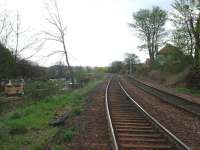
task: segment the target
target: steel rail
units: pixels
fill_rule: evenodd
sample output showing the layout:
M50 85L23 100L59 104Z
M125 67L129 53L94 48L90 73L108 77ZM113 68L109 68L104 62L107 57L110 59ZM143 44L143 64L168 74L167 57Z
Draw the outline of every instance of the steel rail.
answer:
M110 113L108 103L108 91L110 84L112 80L112 78L108 83L106 88L105 97L105 101L106 111L108 123L110 131L112 138L113 145L115 150L119 150L119 147L117 142L116 137L113 126Z
M128 93L124 88L120 82L118 80L118 83L120 87L122 90L131 101L136 105L137 105L138 108L144 113L157 125L164 131L174 140L184 149L187 150L191 150L191 148L187 145L184 143L177 137L166 128L160 123L152 116L139 105Z
M179 96L163 90L157 88L144 83L135 78L131 76L127 76L132 79L136 82L135 86L148 93L152 95L162 99L163 101L167 103L175 106L193 114L199 117L200 117L200 104L195 103L188 100L184 98ZM171 97L167 99L162 96L168 97L166 96ZM150 91L151 89L153 91ZM138 83L139 85L136 84ZM148 90L149 88L150 90Z

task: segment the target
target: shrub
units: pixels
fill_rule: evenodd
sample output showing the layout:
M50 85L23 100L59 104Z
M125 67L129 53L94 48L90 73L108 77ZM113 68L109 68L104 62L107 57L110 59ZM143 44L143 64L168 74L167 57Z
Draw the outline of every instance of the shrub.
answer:
M24 134L28 132L28 129L23 125L17 125L17 126L11 129L9 133L12 135L20 134Z
M49 96L53 95L57 93L59 88L57 84L55 84L57 83L52 81L46 80L48 81L34 81L30 83L27 83L26 87L25 85L25 94L29 97L35 99L39 99Z
M17 119L21 117L22 115L22 113L20 112L13 112L15 113L11 114L10 119Z
M153 67L153 69L159 70L163 72L175 74L180 72L184 70L188 65L192 64L192 59L191 57L184 54L181 49L180 49L169 44L167 44L164 48L160 50L158 54L152 67Z
M9 130L5 128L1 128L0 126L0 141L6 141L9 137L8 136L8 134ZM1 143L2 142L0 142L0 143Z

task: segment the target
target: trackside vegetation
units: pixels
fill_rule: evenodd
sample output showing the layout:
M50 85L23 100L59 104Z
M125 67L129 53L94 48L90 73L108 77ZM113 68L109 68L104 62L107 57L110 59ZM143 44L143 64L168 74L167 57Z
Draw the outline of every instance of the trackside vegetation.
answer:
M99 78L89 82L82 88L73 90L69 90L55 94L50 96L46 96L45 98L36 97L32 103L27 103L21 106L16 107L13 111L11 111L4 113L0 116L0 150L14 150L18 149L35 150L42 150L47 143L61 130L63 131L61 136L58 137L64 141L70 141L73 137L73 136L77 134L79 129L76 126L67 128L57 127L50 126L49 123L53 121L60 116L66 112L69 114L69 118L74 117L78 115L83 111L84 107L83 107L86 99L89 93L94 89L96 85L102 82L103 78Z

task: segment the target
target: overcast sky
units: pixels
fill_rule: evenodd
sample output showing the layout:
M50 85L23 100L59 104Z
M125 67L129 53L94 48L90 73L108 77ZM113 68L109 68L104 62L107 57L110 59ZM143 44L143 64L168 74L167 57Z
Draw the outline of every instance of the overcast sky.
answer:
M142 62L147 58L147 53L139 51L137 48L140 42L133 30L129 29L128 23L132 22L132 13L137 11L141 8L150 8L153 6L159 6L166 10L170 9L170 0L58 0L62 18L64 23L68 26L66 38L67 48L70 54L70 60L72 65L93 66L104 66L108 65L115 60L123 60L125 52L136 53ZM1 0L0 5L1 5L1 9L6 8L10 14L15 14L17 10L20 13L23 26L30 27L33 32L40 32L46 29L48 25L45 21L46 16L45 3L48 0ZM39 54L32 58L32 60L36 61L40 64L46 66L52 65L61 59L61 56L57 55L47 59L43 57L52 51L60 48L57 43L47 42Z

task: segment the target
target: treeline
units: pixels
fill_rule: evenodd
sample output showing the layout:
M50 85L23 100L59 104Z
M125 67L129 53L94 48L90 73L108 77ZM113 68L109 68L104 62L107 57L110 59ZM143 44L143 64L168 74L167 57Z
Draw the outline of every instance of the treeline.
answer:
M138 56L133 53L126 53L123 61L113 61L108 69L108 72L113 73L132 73L136 71L137 69L137 67L140 62L139 58L138 57Z
M42 67L31 61L26 60L19 57L16 58L16 62L15 60L15 56L6 48L1 44L0 45L0 79L20 78L35 78L43 76L45 72L46 68Z
M39 66L34 62L28 60L41 50L42 47L44 43L44 40L40 38L37 35L33 30L30 31L28 27L25 27L22 23L20 15L18 12L14 13L10 13L6 10L2 11L1 9L0 12L0 79L21 78L38 77L44 74L44 68ZM26 52L26 56L25 58L25 54Z
M175 72L181 68L187 67L188 65L192 65L190 72L189 78L187 79L191 86L200 88L200 2L191 0L175 0L172 4L173 11L168 13L169 12L163 10L159 7L154 7L151 9L141 9L137 12L133 13L133 18L134 22L130 24L130 27L134 28L138 35L141 40L142 44L137 47L143 50L147 50L150 59L146 62L150 67L152 69L158 68L162 71L170 70ZM171 22L173 29L170 34L166 29L166 22ZM163 52L159 52L160 48L168 42L174 45L167 45L167 50L163 50ZM115 68L114 66L118 66L120 71L123 63L115 62L111 66Z
M147 76L156 70L159 72L161 77L164 74L168 75L173 74L178 74L189 68L188 74L185 79L190 86L200 88L200 1L184 0L175 0L172 4L173 12L168 12L163 10L159 7L154 7L151 9L141 9L137 12L133 13L133 18L134 22L130 24L130 28L134 28L142 42L138 47L139 49L147 51L149 56L145 63L131 63L130 58L124 58L130 61L128 65L126 60L122 61L116 61L112 63L110 68L110 72L125 73L133 73ZM166 30L166 22L170 22L173 26L173 31Z
M61 6L57 0L48 0L45 4L46 15L44 21L49 28L45 28L40 31L36 33L32 30L31 31L23 25L19 11L14 14L7 11L0 11L0 45L1 43L0 51L1 49L0 61L2 62L0 68L0 79L4 78L37 78L41 77L46 78L52 78L69 77L73 84L78 77L77 72L77 68L81 69L80 68L71 66L68 56L68 48L66 45L66 31L67 27L62 19L63 18L60 9ZM52 67L48 68L41 67L34 63L35 62L28 61L30 58L38 54L45 44L52 44L54 41L58 46L61 46L61 48L55 50L51 50L47 51L45 58L49 57L53 55L58 54L65 58L65 63L67 67L59 64ZM97 70L101 70L101 68L94 68L92 69L95 73ZM81 67L82 72L88 70L83 67Z
M6 48L1 44L0 45L0 79L12 79L16 78L35 79L51 79L64 78L69 79L70 77L67 66L65 65L61 62L59 62L55 65L48 67L44 67L40 66L34 62L26 60L18 57L15 64L15 56ZM88 67L74 66L73 69L74 75L74 79L78 82L83 79L88 78L86 77L90 74L96 74L103 73L107 71L107 68L101 67Z

